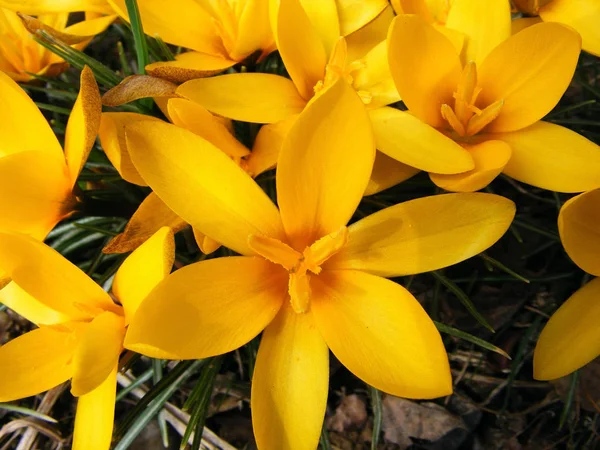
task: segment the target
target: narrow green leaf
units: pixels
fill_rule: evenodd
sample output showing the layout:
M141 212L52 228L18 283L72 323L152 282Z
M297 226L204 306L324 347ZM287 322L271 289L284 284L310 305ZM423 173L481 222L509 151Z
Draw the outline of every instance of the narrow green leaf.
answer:
M49 104L39 102L35 102L35 103L40 109L49 111L64 115L69 116L71 112L69 109Z
M153 369L149 369L140 376L133 381L129 386L125 387L118 392L116 396L116 403L122 399L132 391L142 385L147 381L153 378L154 371Z
M139 11L138 5L136 0L125 0L126 5L134 39L136 51L138 69L138 73L145 74L145 67L149 64L148 48Z
M530 282L528 279L520 275L507 267L500 262L493 258L483 253L479 255L484 261L489 263L504 272L510 275L519 280L529 284Z
M12 403L0 403L0 409L28 416L37 418L44 421L52 423L58 423L58 421L51 417L47 415L31 409L11 404Z
M483 316L478 312L473 304L470 300L468 296L457 285L447 278L436 271L430 273L437 279L450 291L454 294L465 307L469 312L479 323L492 332L496 332L495 331Z
M153 381L155 385L162 379L163 373L163 361L159 359L152 359L153 373ZM169 448L169 440L166 420L161 416L159 414L158 420L159 428L161 435L163 446L165 448Z
M374 416L373 421L373 426L371 444L371 450L377 450L382 427L382 401L381 392L377 389L369 385L369 394L372 408Z
M460 330L436 321L433 321L439 331L447 334L464 340L472 343L487 350L492 351L501 355L508 359L512 359L505 351L498 347L482 339Z
M560 418L559 429L562 429L568 418L572 408L576 390L578 384L579 370L573 372L571 376L569 387L565 401L564 407Z

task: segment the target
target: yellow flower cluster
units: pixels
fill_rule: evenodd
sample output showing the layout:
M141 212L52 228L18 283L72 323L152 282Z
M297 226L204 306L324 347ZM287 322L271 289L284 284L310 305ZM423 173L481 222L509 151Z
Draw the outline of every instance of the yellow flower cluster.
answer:
M555 107L572 80L581 49L600 56L600 3L594 0L513 1L522 14L513 22L509 0L169 0L137 0L145 34L185 50L169 61L155 61L107 92L102 99L92 71L85 67L62 147L40 110L16 83L58 74L67 64L31 38L41 30L80 50L116 20L129 21L127 0L0 0L0 175L0 249L0 301L39 327L0 347L0 401L10 401L42 392L68 380L78 401L73 448L106 450L111 443L119 355L125 349L160 359L198 359L228 353L263 333L252 379L252 417L259 450L315 449L319 440L328 394L329 349L354 375L386 393L423 400L451 394L452 380L446 352L437 328L413 295L390 278L432 271L459 263L489 248L508 230L516 211L512 200L481 191L502 173L521 182L561 193L582 193L564 204L559 217L560 236L568 254L583 270L600 277L600 147L575 132L541 119ZM56 224L79 208L77 180L98 135L103 150L125 181L152 189L124 230L103 249L108 253L130 253L115 275L110 294L43 241ZM600 354L600 282L596 279L574 294L550 320L539 341L534 360L535 377L546 380L568 374ZM353 218L362 199L406 180L423 170L437 187L450 192L400 203L357 220ZM201 252L212 254L222 245L238 255L207 258L171 272L175 256L174 235L190 224ZM151 96L169 121L133 112L102 112L102 104L116 106ZM231 120L261 125L251 149L236 139ZM253 179L276 167L276 204ZM263 68L277 49L286 74L240 68ZM67 26L70 11L86 12L84 21Z

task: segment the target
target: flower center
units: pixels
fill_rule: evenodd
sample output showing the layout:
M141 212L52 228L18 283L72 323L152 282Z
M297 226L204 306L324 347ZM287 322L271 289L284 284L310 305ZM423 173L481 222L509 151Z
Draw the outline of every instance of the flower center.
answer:
M442 116L448 123L453 130L461 137L466 137L475 135L496 118L499 114L505 100L499 100L489 105L482 110L475 105L481 90L477 85L477 74L475 62L471 61L464 67L461 79L456 90L453 94L454 102L454 109L448 104L441 105L441 112Z
M323 80L318 81L314 88L315 95L317 95L327 88L334 84L338 79L342 78L352 87L356 78L357 72L365 68L365 62L362 60L356 60L350 63L347 60L347 46L345 38L341 37L336 43L330 56L329 61L325 68L325 74ZM372 94L364 90L356 90L364 104L369 104L372 100Z
M322 270L321 266L328 259L343 248L348 238L348 231L345 226L336 231L323 237L304 249L302 254L280 240L260 235L250 235L248 241L250 248L264 258L285 268L289 274L288 290L292 307L296 313L303 313L309 310L311 296L310 279L311 275L318 275Z

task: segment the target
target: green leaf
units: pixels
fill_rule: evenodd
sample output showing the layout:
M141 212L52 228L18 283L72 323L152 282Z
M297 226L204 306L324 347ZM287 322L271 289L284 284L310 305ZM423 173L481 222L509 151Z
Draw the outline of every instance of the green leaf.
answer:
M54 423L59 423L55 419L47 415L31 409L11 404L12 403L0 403L0 409L32 417L40 419L47 422Z
M439 331L447 334L464 340L472 343L487 350L492 351L501 355L511 360L511 358L505 351L498 347L482 339L460 330L436 321L433 321Z
M138 5L136 0L125 0L126 5L129 18L133 34L137 58L138 72L141 74L145 74L145 68L149 62L148 47L139 11Z
M371 404L374 416L373 421L373 426L371 444L371 450L377 450L381 431L382 427L382 403L381 392L377 389L369 385L369 395L371 400Z

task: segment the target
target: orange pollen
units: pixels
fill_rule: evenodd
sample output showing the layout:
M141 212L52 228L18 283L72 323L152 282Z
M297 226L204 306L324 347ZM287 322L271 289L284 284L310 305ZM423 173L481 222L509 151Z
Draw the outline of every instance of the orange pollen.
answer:
M441 105L441 115L458 135L462 137L472 136L476 134L495 119L499 114L504 102L503 100L496 101L482 110L475 105L482 88L477 86L477 74L475 62L471 61L464 67L461 79L456 90L453 94L454 102L454 109L448 104Z
M310 280L311 275L318 275L322 270L321 266L332 256L341 250L348 240L348 231L345 226L336 231L323 237L304 249L302 253L298 252L282 241L261 235L250 235L248 239L249 247L259 255L271 262L282 266L288 271L289 275L288 291L290 296L290 303L296 313L306 313L310 306L311 295Z

